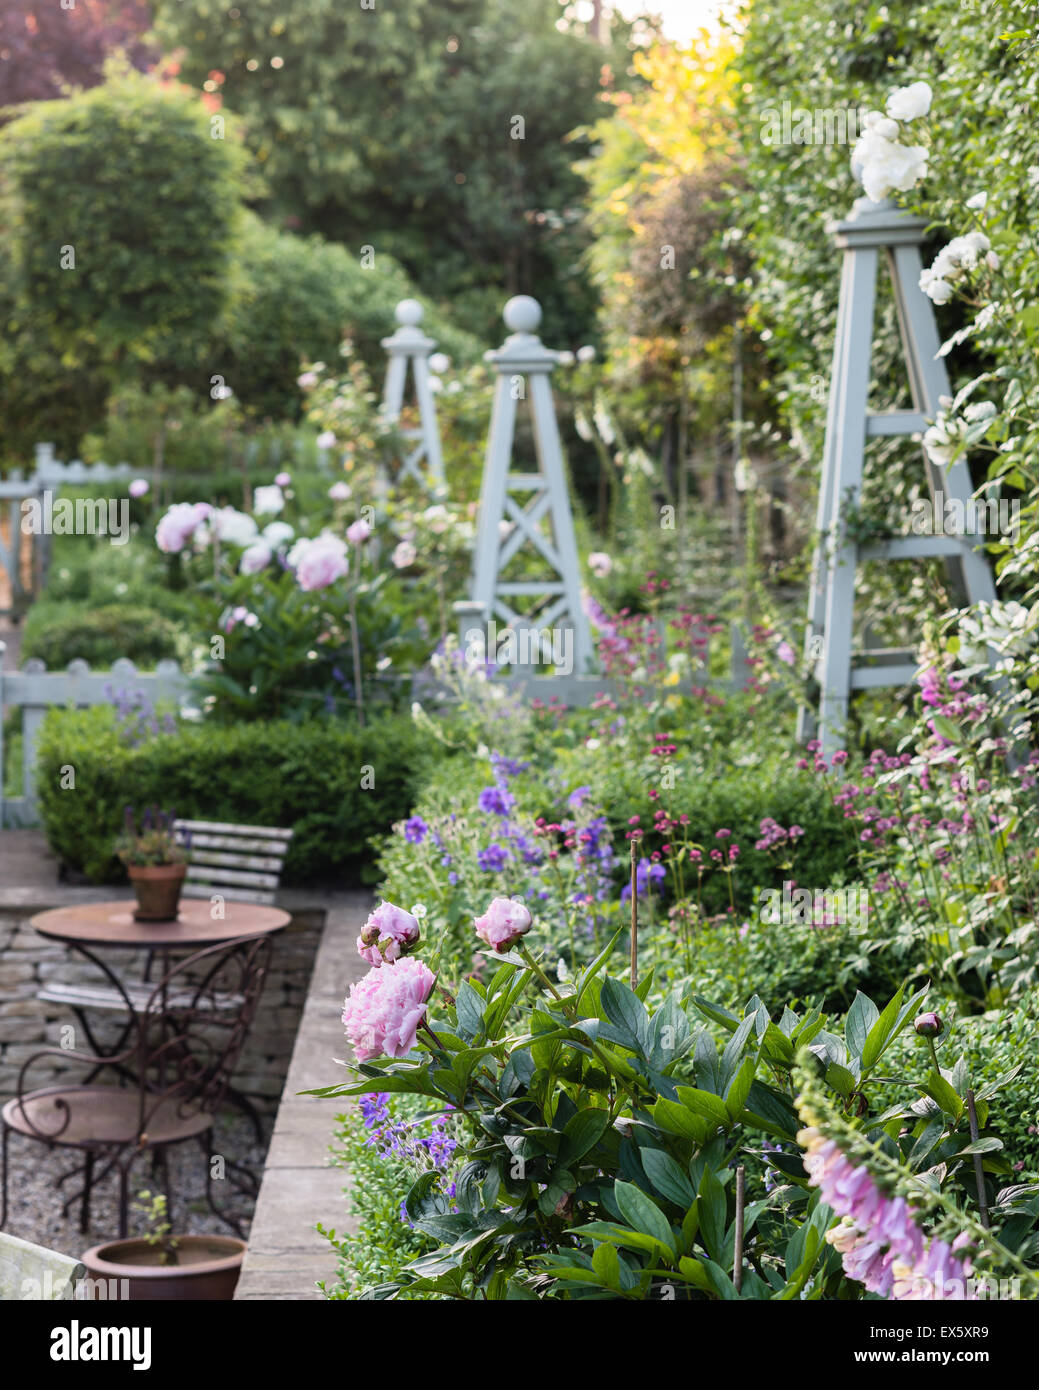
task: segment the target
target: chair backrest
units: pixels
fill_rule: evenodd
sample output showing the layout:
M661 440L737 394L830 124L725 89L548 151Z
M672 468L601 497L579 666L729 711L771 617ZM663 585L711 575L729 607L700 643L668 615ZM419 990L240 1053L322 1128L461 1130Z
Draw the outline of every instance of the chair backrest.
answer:
M136 1068L140 1084L140 1132L147 1132L150 1113L174 1101L180 1118L199 1113L213 1113L221 1103L258 1007L270 961L272 939L266 935L230 948L225 943L207 947L173 963L163 978L154 985L150 998L139 1016ZM234 1001L234 1008L226 1007L229 999Z
M85 1275L85 1267L76 1259L0 1232L0 1301L43 1300L69 1299L74 1297L75 1281Z
M181 820L176 820L173 827L188 844L188 868L183 891L185 896L194 898L207 897L217 894L229 899L270 905L275 901L284 861L294 832L290 829Z

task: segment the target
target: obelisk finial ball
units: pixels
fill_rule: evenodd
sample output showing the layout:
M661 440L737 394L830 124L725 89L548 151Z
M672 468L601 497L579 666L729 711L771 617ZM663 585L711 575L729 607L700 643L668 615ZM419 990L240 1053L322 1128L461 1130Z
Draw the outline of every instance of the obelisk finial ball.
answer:
M397 323L403 326L416 326L421 323L424 311L422 305L415 299L406 299L399 302L396 307L395 314Z
M510 299L504 308L503 315L505 324L513 333L535 334L542 317L541 306L533 297L522 295Z

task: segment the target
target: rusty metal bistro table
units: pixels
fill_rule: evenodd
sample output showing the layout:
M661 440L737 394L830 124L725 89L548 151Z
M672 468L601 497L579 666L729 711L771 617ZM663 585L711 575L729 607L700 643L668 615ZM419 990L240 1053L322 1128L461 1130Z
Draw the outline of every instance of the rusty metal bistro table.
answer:
M134 919L135 900L127 899L49 910L30 919L30 925L43 937L64 943L91 962L109 981L113 990L70 987L55 989L56 1002L64 1002L73 1010L94 1053L100 1059L119 1055L134 1026L135 1016L155 987L147 983L150 967L145 968L142 983L125 983L91 948L117 948L147 952L150 964L152 952L158 952L167 963L171 952L192 953L225 943L231 951L242 944L280 932L292 918L281 909L235 901L223 903L224 917L213 919L210 898L181 899L177 918L166 922L141 922ZM127 1022L116 1043L105 1048L96 1041L85 1012L92 1007L111 1010L120 1001L127 1011ZM259 1117L247 1099L229 1088L229 1096L247 1112L260 1135Z
M108 981L112 988L56 984L42 992L43 997L69 1005L78 1019L98 1063L87 1082L100 1071L114 1069L123 1081L143 1088L149 1085L145 1075L133 1075L122 1047L143 1014L174 1035L185 1006L176 992L167 995L167 977L190 969L196 958L205 962L203 982L189 987L193 999L188 1011L197 1006L199 991L207 991L211 1005L231 1012L243 1031L247 1029L256 1000L220 994L216 982L224 966L240 953L255 962L255 946L270 949L268 939L291 921L288 913L265 906L225 900L222 917L213 917L210 899L182 899L177 917L167 922L140 922L135 919L132 899L56 909L32 917L31 925L43 937L63 943L92 963ZM140 981L125 980L94 952L100 947L147 952L147 963ZM125 1007L128 1019L114 1047L100 1048L87 1020L88 1009L119 1012ZM190 1041L186 1035L172 1049L166 1044L160 1049L163 1069L169 1064L192 1070ZM87 1156L81 1225L85 1228L93 1178L93 1157ZM260 1120L249 1100L227 1086L224 1093L249 1114L260 1136ZM158 954L162 972L158 983L149 982L152 958ZM121 1197L120 1231L126 1233L126 1192ZM202 1074L206 1068L199 1062L194 1071ZM179 963L170 966L171 954Z

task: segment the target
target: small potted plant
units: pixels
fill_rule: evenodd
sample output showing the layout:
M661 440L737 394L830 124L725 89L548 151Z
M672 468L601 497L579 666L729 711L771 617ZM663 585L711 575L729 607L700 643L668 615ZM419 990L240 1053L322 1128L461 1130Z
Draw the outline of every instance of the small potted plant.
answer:
M92 1248L81 1257L91 1280L107 1282L99 1286L105 1290L118 1289L118 1297L136 1301L161 1301L182 1300L229 1301L233 1296L247 1245L235 1237L191 1235L172 1236L164 1195L140 1191L133 1209L145 1217L148 1228L143 1236L109 1242Z
M126 866L129 877L134 886L138 906L134 915L138 921L170 921L177 917L179 901L187 866L188 836L180 837L174 827L174 813L150 807L145 810L139 829L132 807L126 807L124 829L116 844L116 854Z

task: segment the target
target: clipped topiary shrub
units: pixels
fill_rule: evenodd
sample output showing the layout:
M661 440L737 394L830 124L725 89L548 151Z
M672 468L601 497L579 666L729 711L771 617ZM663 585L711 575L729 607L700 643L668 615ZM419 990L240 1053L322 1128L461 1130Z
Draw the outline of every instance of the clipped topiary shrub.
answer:
M85 660L93 669L104 669L120 658L128 658L140 667L152 667L160 661L177 657L177 631L173 622L152 607L141 604L120 605L114 604L94 608L71 603L34 605L27 618L22 653L23 660L40 658L50 670L63 669L73 659Z
M290 827L296 831L285 866L285 881L298 883L331 878L371 881L376 876L369 842L409 812L428 765L428 740L405 715L374 720L364 729L334 721L255 723L224 727L187 724L134 745L111 707L53 711L45 719L38 748L37 778L42 818L49 843L66 868L84 874L93 882L118 881L123 873L112 851L126 805L157 804L186 818ZM62 767L75 769L75 788L62 789Z

